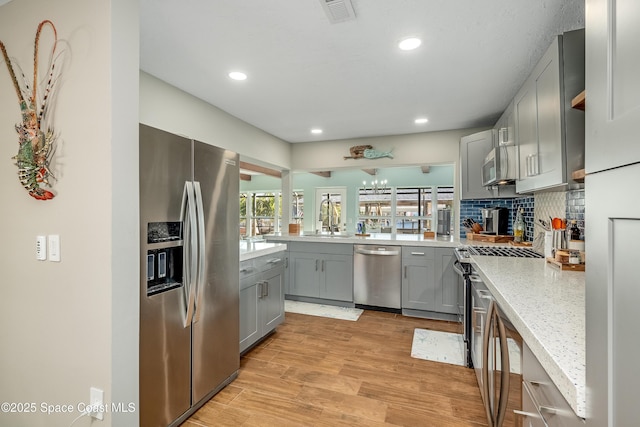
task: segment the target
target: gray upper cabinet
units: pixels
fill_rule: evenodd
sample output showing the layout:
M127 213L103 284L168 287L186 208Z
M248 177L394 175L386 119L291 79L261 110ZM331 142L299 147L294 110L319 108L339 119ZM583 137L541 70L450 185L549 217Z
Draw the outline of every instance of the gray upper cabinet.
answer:
M460 146L461 164L461 199L471 199L494 198L493 190L482 186L482 167L485 157L495 145L495 130L488 130L470 135L461 138Z
M584 167L584 112L571 108L571 100L584 89L584 30L575 30L556 37L514 99L514 110L516 137L519 154L519 176L516 182L516 192L527 193L572 184L571 173Z
M640 37L640 5L633 1L600 0L589 2L590 12L587 16L587 44L588 48L587 63L588 70L586 100L586 131L588 135L586 146L589 155L586 161L586 172L591 173L629 164L640 162L640 145L637 141L637 129L640 122L640 56L638 52L638 41Z

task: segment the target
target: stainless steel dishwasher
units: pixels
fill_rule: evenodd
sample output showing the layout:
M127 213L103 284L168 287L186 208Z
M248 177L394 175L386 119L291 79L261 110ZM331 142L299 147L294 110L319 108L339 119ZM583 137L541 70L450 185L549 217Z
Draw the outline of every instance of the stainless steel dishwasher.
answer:
M401 248L397 246L371 245L354 245L354 301L356 305L400 310L401 306L401 296L402 292L401 283Z

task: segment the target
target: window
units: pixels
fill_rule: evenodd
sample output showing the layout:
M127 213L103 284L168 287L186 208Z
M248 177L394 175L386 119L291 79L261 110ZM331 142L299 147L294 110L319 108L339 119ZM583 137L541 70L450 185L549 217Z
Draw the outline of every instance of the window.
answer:
M346 224L343 206L346 202L346 188L316 188L316 206L315 229L321 231L330 231L329 226L330 215L331 217L331 222L334 232L340 232ZM331 202L332 210L330 210L329 205L326 201L327 196Z
M240 233L242 237L247 237L271 234L280 229L281 223L281 193L277 192L250 192L240 194Z
M392 212L393 192L391 188L378 189L368 188L363 188L359 190L358 215L358 221L366 223L366 230L370 232L377 232L390 233L392 228Z
M432 187L417 187L415 188L398 188L396 191L396 232L402 234L419 234L425 231L430 231L432 227L433 204L432 197Z

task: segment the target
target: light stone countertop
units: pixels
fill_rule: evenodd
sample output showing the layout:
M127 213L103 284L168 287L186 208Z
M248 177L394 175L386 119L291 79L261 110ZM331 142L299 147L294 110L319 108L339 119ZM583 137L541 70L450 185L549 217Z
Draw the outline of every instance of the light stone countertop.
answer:
M328 233L320 234L306 234L300 235L283 233L279 235L269 235L265 236L268 241L275 242L279 241L284 242L302 242L325 243L360 244L381 244L390 245L413 246L449 247L454 248L467 241L464 239L459 239L452 236L439 236L435 238L424 238L422 234L401 234L379 233L373 233L369 236L359 236L352 234L339 234L332 237Z
M240 241L240 261L243 261L256 258L262 256L284 251L287 249L287 245L280 243L271 243L263 241L248 241Z
M478 256L471 256L477 271L493 295L500 307L511 321L574 411L579 417L586 418L585 379L585 272L563 271L541 259Z

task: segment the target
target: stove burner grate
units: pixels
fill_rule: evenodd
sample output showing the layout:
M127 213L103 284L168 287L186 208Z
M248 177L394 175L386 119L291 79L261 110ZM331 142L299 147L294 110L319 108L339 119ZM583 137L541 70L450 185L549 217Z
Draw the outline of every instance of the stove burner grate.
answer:
M528 248L520 247L505 247L483 246L469 246L468 250L471 255L490 256L516 257L529 258L543 258L543 255Z

